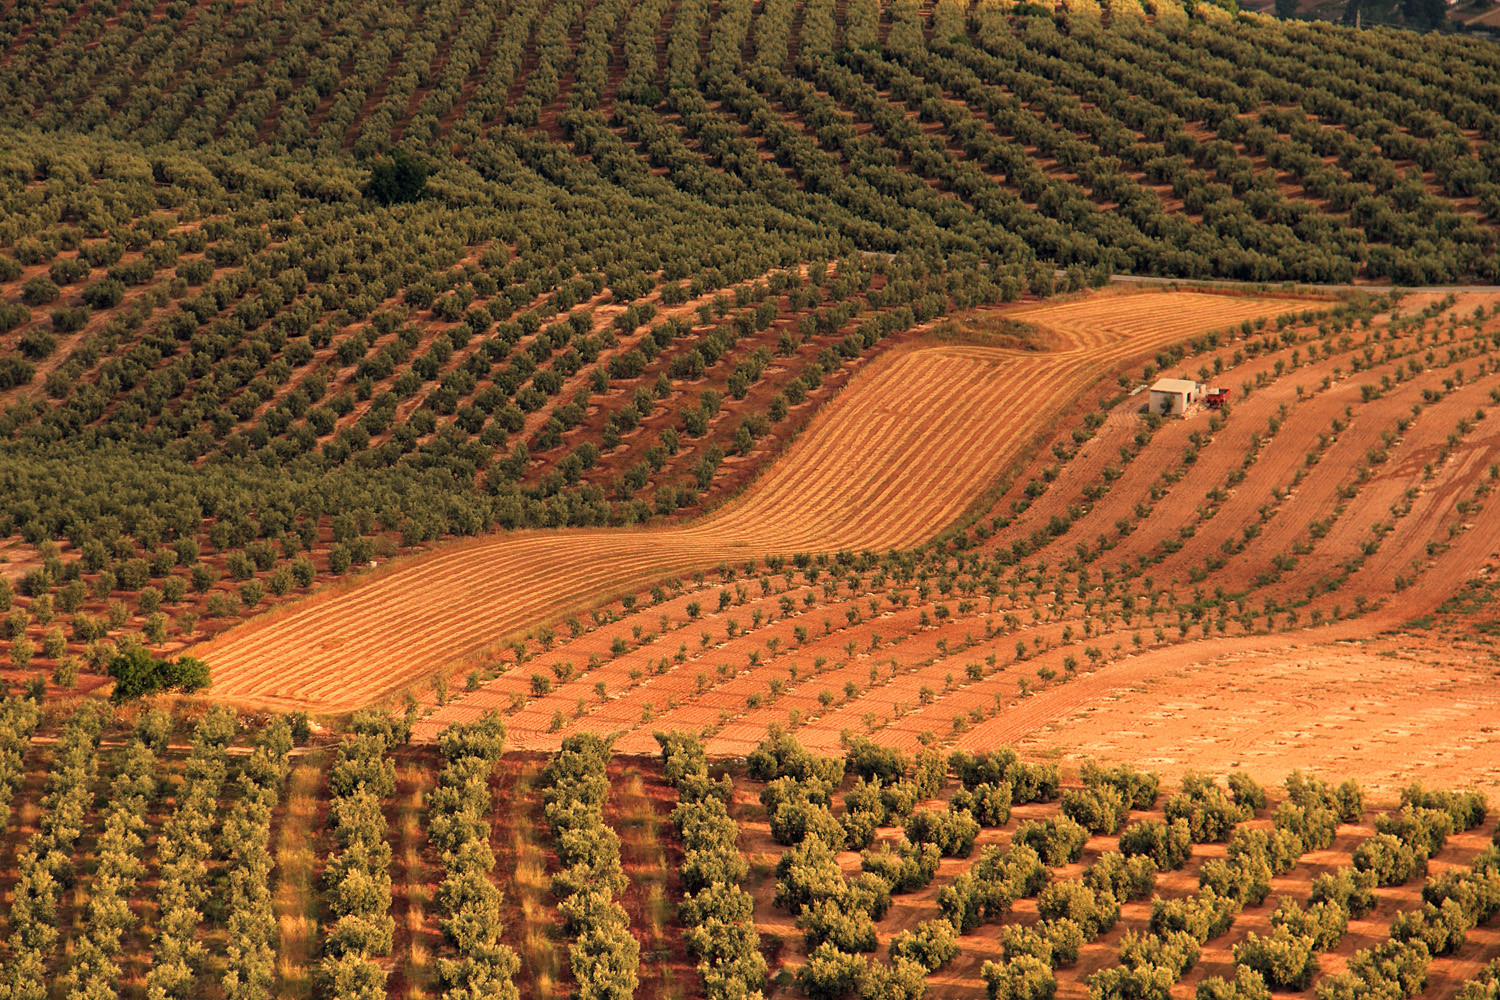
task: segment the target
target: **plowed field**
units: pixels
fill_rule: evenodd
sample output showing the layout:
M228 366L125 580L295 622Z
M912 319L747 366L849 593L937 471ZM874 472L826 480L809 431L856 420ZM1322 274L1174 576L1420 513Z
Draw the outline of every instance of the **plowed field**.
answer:
M1028 307L1007 314L1040 328L1054 349L1040 353L972 344L921 344L894 352L856 378L748 494L693 525L658 531L619 530L517 533L450 547L344 591L323 595L225 634L196 650L214 667L214 694L227 699L330 710L370 703L425 675L524 631L665 576L770 553L899 547L923 541L947 527L1019 461L1042 433L1104 373L1130 359L1206 331L1295 308L1288 300L1183 293L1101 294L1066 303Z

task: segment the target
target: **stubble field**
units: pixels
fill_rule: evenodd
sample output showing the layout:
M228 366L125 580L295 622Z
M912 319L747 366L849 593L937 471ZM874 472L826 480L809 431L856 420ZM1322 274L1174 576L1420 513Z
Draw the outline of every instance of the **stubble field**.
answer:
M1038 352L976 344L921 344L897 352L855 381L747 493L698 523L657 531L523 532L452 547L339 593L256 620L196 648L215 668L215 693L221 697L324 710L346 709L370 702L534 627L657 580L763 555L901 548L929 540L972 505L1105 373L1126 361L1204 332L1308 305L1301 301L1191 293L1145 293L1023 308L1007 315L1045 331L1053 349Z

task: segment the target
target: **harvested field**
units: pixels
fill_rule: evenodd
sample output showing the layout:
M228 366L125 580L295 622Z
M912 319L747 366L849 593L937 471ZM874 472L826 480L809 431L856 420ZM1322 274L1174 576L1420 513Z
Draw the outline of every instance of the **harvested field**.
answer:
M1021 718L964 738L963 744L976 747L1014 739L1018 747L1040 752L1053 747L1063 748L1063 759L1126 761L1176 776L1189 769L1223 771L1239 766L1273 781L1298 768L1357 776L1367 786L1389 796L1414 781L1446 786L1500 789L1500 662L1487 651L1426 642L1419 635L1333 642L1294 636L1267 648L1242 640L1207 649L1200 644L1141 658L1141 663L1101 670L1075 684L1037 695Z
M1132 359L1211 329L1288 310L1289 301L1182 292L1090 296L1070 302L1019 309L1013 315L1049 333L1054 350L1043 353L971 344L918 345L894 352L862 373L746 495L693 525L657 531L524 532L450 547L340 592L325 594L232 631L195 650L213 666L217 698L333 711L378 700L441 667L470 659L541 622L556 620L659 579L767 553L899 548L924 541L950 525L1025 456L1033 443L1105 373Z
M1490 502L1500 428L1484 415L1500 385L1488 357L1494 321L1458 338L1441 301L1415 303L1436 313L1375 324L1363 340L1287 341L1246 354L1238 341L1203 360L1225 368L1219 383L1239 387L1232 410L1145 426L1133 398L1115 404L1083 443L1067 433L1030 461L967 540L909 564L890 556L727 568L570 619L484 663L471 691L424 695L417 736L429 739L446 724L500 711L518 745L548 751L574 731L616 731L623 751L650 752L655 729L694 729L714 756L742 756L778 724L819 752L835 752L845 731L913 750L925 743L974 749L1005 743L1151 764L1169 775L1194 768L1262 767L1277 780L1301 761L1353 772L1373 787L1391 792L1423 770L1454 784L1494 784L1494 603L1500 507ZM1319 711L1346 701L1341 720L1320 719Z

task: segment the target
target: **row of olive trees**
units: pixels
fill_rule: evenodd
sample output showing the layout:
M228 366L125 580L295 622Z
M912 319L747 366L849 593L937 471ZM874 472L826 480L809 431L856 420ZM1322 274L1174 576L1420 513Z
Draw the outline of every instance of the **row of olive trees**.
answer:
M289 724L284 718L275 718L258 734L254 748L237 777L239 797L224 819L220 837L227 870L227 926L229 937L225 958L225 972L219 981L228 1000L269 1000L276 980L276 944L279 940L279 928L272 901L270 876L275 863L269 849L272 813L289 769L289 755L293 742Z
M123 936L137 924L129 904L145 868L142 858L148 809L158 794L157 749L165 747L165 734L170 731L170 718L158 708L142 714L137 730L124 750L120 768L111 783L109 805L105 813L96 851L98 861L85 913L83 931L76 944L72 965L66 976L69 1000L104 1000L117 996Z
M441 859L445 875L437 894L440 929L457 953L457 958L441 958L437 967L448 996L493 1000L516 1000L519 996L514 980L520 964L513 950L502 943L501 895L490 877L496 861L490 846L490 816L494 806L488 780L504 749L505 730L496 716L490 715L476 723L448 727L439 736L439 749L446 762L428 802L428 837Z
M163 827L158 843L159 872L157 896L158 922L151 949L151 967L146 977L147 994L153 1000L184 1000L198 993L197 978L203 971L208 954L198 935L211 888L208 878L210 864L215 855L214 840L221 821L220 798L227 775L227 748L237 734L234 716L222 709L213 709L196 725L185 765L183 782L176 792L174 810Z
M0 826L8 821L11 799L25 776L24 758L41 717L39 701L16 695L7 695L0 703Z
M380 801L396 791L394 764L386 754L397 735L388 717L356 717L353 732L340 744L329 775L330 823L337 846L324 875L333 922L325 936L321 973L331 997L348 1000L383 994L387 973L375 959L390 953L394 936L394 920L391 914L390 846Z
M556 843L561 871L553 878L552 891L558 900L566 932L573 937L568 954L580 1000L630 1000L639 982L640 946L630 931L630 917L614 897L622 894L628 884L620 861L620 837L605 823L602 810L611 789L606 771L611 752L611 740L592 734L569 736L545 769L545 817Z
M690 953L698 960L708 1000L729 1000L758 997L765 983L766 965L754 923L753 899L742 887L750 870L738 846L738 826L728 813L727 804L733 789L729 779L716 783L709 778L705 755L699 739L686 733L657 733L666 777L678 790L679 802L671 817L682 839L685 857L682 872L686 896L677 913L686 928L685 939Z
M75 711L64 728L52 760L36 832L18 856L19 874L10 913L10 956L0 976L0 996L7 1000L46 1000L49 962L60 936L59 909L64 893L73 885L77 873L73 858L95 791L98 743L110 711L99 702L85 702Z

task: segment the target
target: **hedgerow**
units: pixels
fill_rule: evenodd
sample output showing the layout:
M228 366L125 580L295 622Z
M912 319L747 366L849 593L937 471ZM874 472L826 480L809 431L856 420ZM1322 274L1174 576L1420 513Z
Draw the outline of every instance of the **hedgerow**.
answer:
M25 755L41 717L40 706L36 700L18 695L6 695L0 702L0 822L8 821L11 798L24 777Z
M391 879L389 872L391 851L380 801L395 794L394 766L386 755L396 735L388 719L362 716L354 719L353 732L340 745L329 773L330 823L338 847L323 873L334 923L324 935L324 956L319 970L330 997L357 998L385 988L386 972L375 960L391 952L395 923L390 913Z
M275 718L262 729L236 780L240 797L225 816L220 838L226 860L227 878L226 923L230 936L224 959L225 972L219 982L229 1000L258 1000L269 995L276 979L275 946L280 931L272 903L270 874L274 863L269 850L271 815L280 798L280 789L289 770L288 755L293 746L289 725L284 719Z
M120 765L110 787L110 805L104 816L96 850L98 860L85 913L83 933L77 942L72 964L64 978L70 997L115 997L121 973L122 936L134 928L136 921L129 904L145 867L140 858L145 845L140 833L146 826L146 814L158 791L157 756L143 731L136 733L127 745Z

